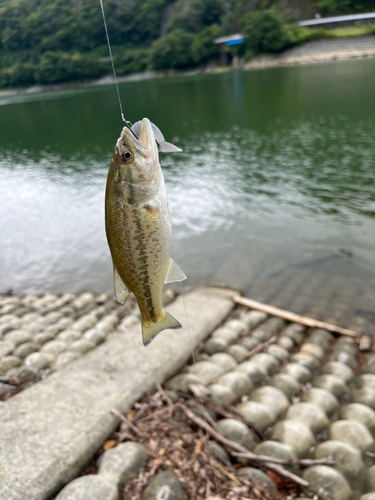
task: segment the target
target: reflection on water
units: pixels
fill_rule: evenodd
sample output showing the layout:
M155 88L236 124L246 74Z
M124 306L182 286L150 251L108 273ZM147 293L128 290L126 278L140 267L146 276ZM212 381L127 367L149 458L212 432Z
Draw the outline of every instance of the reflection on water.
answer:
M374 308L375 179L373 174L375 145L374 127L375 119L371 109L375 61L364 60L248 73L236 72L227 74L125 84L120 87L127 117L134 121L147 115L159 126L168 140L177 140L184 153L162 155L173 224L173 255L188 276L190 284L223 283L242 289L252 297L300 312L344 322L363 322ZM105 179L114 144L120 131L119 113L113 87L0 99L0 225L1 243L0 266L0 293L10 289L21 292L111 290L111 263L105 239L103 207ZM370 313L354 315L356 309Z

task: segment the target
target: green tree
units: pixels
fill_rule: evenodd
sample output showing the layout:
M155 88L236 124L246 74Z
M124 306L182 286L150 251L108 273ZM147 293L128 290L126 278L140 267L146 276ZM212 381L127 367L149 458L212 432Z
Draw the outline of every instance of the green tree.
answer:
M122 54L118 55L115 59L115 65L117 74L124 75L132 73L136 73L144 71L148 69L151 63L151 53L150 49L126 49Z
M103 74L103 68L98 61L91 57L86 55L84 56L78 53L50 52L46 52L41 57L36 74L36 80L40 83L58 83L76 80L80 80L90 78L97 78Z
M157 70L163 70L173 68L184 68L192 65L194 62L192 51L193 35L192 35L181 30L174 30L165 36L165 37L154 42L152 46L152 56L151 54L152 67Z
M219 55L220 51L219 46L214 43L214 39L219 37L222 35L222 31L219 25L214 24L206 28L201 31L194 36L192 47L192 54L194 59L199 63L205 63L209 60Z
M274 10L266 10L264 11L255 11L247 14L241 19L240 24L244 39L245 46L247 50L255 53L264 52L275 52L283 49L289 44L288 36L284 27L281 16Z
M199 31L205 27L215 23L220 24L222 17L226 10L224 0L177 0L174 6L173 14L168 22L167 31L172 31L178 29L180 29L194 33Z

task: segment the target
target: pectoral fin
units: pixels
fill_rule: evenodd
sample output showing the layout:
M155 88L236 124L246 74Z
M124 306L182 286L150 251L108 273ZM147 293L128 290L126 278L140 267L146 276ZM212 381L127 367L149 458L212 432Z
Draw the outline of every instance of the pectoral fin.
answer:
M182 281L188 278L186 276L184 273L178 265L174 262L172 258L171 257L170 262L169 269L167 275L165 283L169 283L178 281Z
M113 268L114 276L114 282L115 296L118 303L123 305L125 302L130 292L129 291L119 274L114 264Z

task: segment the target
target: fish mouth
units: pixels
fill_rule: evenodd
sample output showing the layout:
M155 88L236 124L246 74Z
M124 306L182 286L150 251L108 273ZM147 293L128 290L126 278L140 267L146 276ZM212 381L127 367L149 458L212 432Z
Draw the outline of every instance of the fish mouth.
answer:
M153 149L156 148L156 143L153 130L151 124L150 120L147 118L143 118L140 133L138 139L135 135L128 127L124 127L118 140L118 147L122 146L132 150L139 154L144 158L149 158L152 153Z

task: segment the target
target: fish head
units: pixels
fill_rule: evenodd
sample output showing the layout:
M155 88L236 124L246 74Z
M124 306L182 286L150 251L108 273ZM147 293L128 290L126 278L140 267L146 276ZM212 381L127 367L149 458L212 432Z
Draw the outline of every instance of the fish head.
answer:
M143 185L152 184L159 165L158 150L150 120L146 118L143 118L138 139L128 127L124 127L116 144L114 155L112 161L118 172L117 178L120 182L123 181L136 185Z

